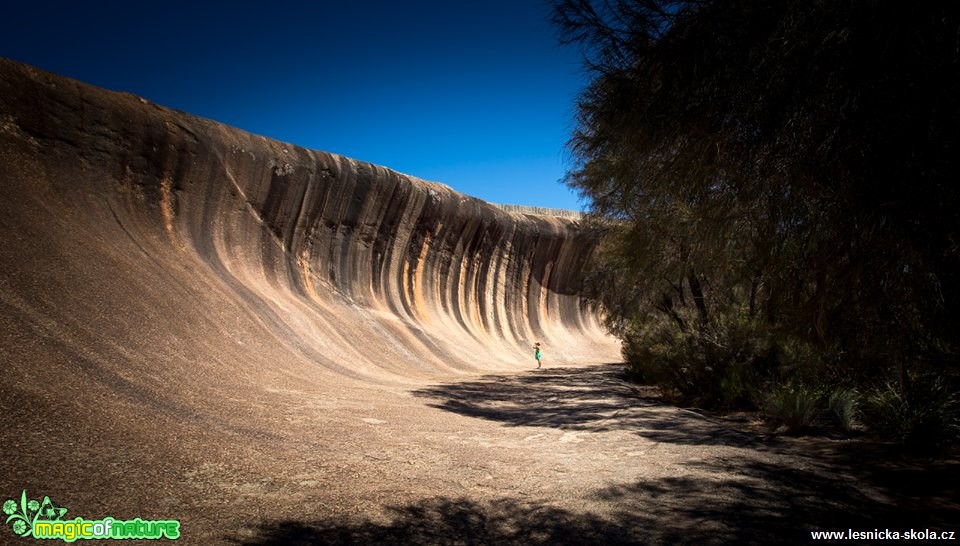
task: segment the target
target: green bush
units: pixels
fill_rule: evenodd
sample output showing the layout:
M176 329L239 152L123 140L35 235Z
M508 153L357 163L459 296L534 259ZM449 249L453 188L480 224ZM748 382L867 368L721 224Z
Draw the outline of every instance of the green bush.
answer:
M879 437L901 443L915 451L928 454L941 453L960 443L960 397L947 381L940 377L916 380L908 396L892 385L888 385L871 393L864 401L861 414L867 428Z
M827 413L835 425L841 430L845 432L850 432L853 428L854 423L857 411L858 394L856 390L848 388L841 387L833 390L829 395L827 402Z
M628 368L628 376L635 380L656 384L669 396L683 403L711 409L755 409L763 386L769 379L778 364L777 350L769 334L752 322L734 317L717 318L709 325L697 328L682 329L674 322L661 317L628 329L624 338L623 354Z
M817 389L802 384L778 386L771 392L764 405L764 413L772 424L785 426L789 434L798 434L814 426L819 415L822 396Z
M956 386L941 369L925 368L928 375L916 378L908 396L890 385L861 395L869 371L890 378L891 367L880 361L863 366L864 359L846 352L839 347L825 347L785 335L734 311L714 314L709 323L701 324L692 313L668 317L661 313L633 321L620 331L628 376L633 380L659 386L667 397L678 403L708 409L722 410L761 409L771 424L785 427L788 433L797 434L816 429L829 428L848 433L861 425L877 437L905 444L915 451L926 453L942 453L960 444L960 398Z

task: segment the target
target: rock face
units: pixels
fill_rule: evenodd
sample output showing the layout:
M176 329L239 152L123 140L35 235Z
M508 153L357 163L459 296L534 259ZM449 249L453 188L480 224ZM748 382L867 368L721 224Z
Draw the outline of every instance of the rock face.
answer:
M533 341L544 342L547 361L609 361L616 358L616 346L600 327L597 312L576 293L579 274L595 243L570 219L508 212L440 185L352 159L278 142L162 107L130 95L105 91L2 59L0 63L0 173L4 281L0 293L9 313L0 344L21 353L26 342L40 345L22 358L66 362L75 359L125 361L138 368L158 358L171 367L199 361L230 359L239 367L292 360L363 381L380 381L454 370L531 365Z
M156 520L182 513L188 543L221 544L227 531L263 517L265 506L310 506L315 517L355 508L456 492L458 487L437 486L438 477L457 476L476 459L472 437L491 433L463 432L464 422L416 397L417 388L493 370L533 369L533 342L545 343L545 364L613 362L618 348L576 293L576 278L594 243L568 219L510 213L446 188L359 161L277 142L155 105L137 97L105 91L0 59L0 417L0 499L48 494L80 516L106 515L110 509Z

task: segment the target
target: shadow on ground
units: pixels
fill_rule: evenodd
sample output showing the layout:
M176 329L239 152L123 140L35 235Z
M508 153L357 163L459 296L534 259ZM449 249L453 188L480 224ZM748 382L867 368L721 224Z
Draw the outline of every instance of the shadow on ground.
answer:
M540 426L592 432L627 430L656 441L692 445L732 445L742 449L719 456L692 456L677 475L600 488L583 499L598 512L576 512L515 497L490 500L438 497L389 508L385 516L267 521L253 529L253 538L231 538L232 543L254 546L325 544L514 544L537 545L595 544L803 544L811 541L811 530L917 530L960 531L960 509L958 505L960 466L956 461L918 461L904 458L889 446L872 443L822 440L777 442L695 413L675 408L621 380L618 365L585 368L544 370L518 376L488 376L480 380L441 385L415 391L415 395L432 400L431 406L463 415L500 422L507 426Z
M501 422L510 426L539 426L578 431L601 432L616 430L629 430L654 441L693 445L727 445L743 447L761 444L767 437L744 433L694 412L667 406L655 395L646 393L622 379L623 365L610 364L580 368L544 369L521 375L490 375L474 381L444 384L414 391L413 395L435 400L430 406L467 416Z
M341 520L310 522L294 521L282 521L263 525L256 539L236 542L249 546L283 545L344 544L431 544L484 545L507 544L550 545L585 544L634 544L637 538L619 525L591 515L580 515L556 508L528 505L510 499L481 503L466 499L435 498L389 510L391 521L382 523L365 520Z
M248 546L335 544L544 545L602 544L607 545L642 544L803 544L811 541L811 530L944 530L957 529L956 507L951 513L932 513L917 505L900 505L894 500L868 498L848 481L806 470L792 469L752 461L739 467L740 474L719 482L689 477L672 477L607 488L594 492L589 499L607 507L606 516L575 512L511 498L483 502L460 498L434 498L389 509L385 520L362 518L307 521L289 520L264 523L255 530L255 538L230 540Z

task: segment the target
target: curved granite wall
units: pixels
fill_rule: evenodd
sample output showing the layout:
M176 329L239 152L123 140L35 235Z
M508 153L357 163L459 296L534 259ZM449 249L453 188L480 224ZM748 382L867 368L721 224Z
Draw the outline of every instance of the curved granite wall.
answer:
M598 325L597 312L577 296L578 275L594 244L571 219L511 213L448 188L375 165L279 142L158 106L131 95L108 92L8 61L0 61L0 132L6 144L1 179L6 192L32 192L31 175L44 179L35 196L7 215L4 238L43 218L21 211L28 207L50 208L61 201L69 214L55 213L63 222L41 236L53 242L69 217L107 243L114 237L125 241L103 249L129 246L138 257L127 276L143 276L139 268L150 267L198 294L214 284L293 353L344 374L362 376L373 368L388 368L397 375L438 367L471 368L528 363L530 343L543 340L556 360L608 360L616 356L616 346ZM33 267L23 256L7 255L3 267L25 271ZM6 286L8 300L27 287ZM19 172L19 165L33 165L40 175ZM74 267L86 271L82 255Z

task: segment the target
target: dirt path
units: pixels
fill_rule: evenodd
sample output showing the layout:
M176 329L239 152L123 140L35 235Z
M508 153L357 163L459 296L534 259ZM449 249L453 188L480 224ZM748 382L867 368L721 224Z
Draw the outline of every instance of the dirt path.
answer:
M230 480L231 472L215 465L189 475L190 489L208 492L205 498L225 500L221 509L184 513L184 529L201 543L276 544L585 544L756 544L809 542L811 530L935 529L960 530L960 512L956 503L958 464L941 463L914 467L883 447L858 442L768 437L667 405L620 380L616 366L602 365L583 368L546 369L442 384L413 390L355 391L322 409L307 404L297 416L286 416L300 442L264 443L249 455L259 460L259 470ZM321 412L328 428L313 421Z

